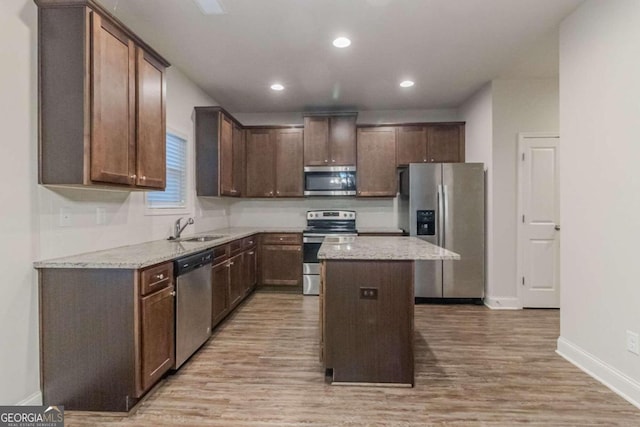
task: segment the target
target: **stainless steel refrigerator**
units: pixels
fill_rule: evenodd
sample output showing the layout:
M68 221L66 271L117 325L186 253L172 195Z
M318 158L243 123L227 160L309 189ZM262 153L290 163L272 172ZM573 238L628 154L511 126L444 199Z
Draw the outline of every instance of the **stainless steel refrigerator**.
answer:
M482 299L484 295L485 269L485 188L484 165L480 163L428 163L424 164L412 164L400 173L400 194L398 200L398 217L399 227L411 235L460 254L460 261L420 261L415 263L414 279L415 283L415 296L427 298L465 298Z

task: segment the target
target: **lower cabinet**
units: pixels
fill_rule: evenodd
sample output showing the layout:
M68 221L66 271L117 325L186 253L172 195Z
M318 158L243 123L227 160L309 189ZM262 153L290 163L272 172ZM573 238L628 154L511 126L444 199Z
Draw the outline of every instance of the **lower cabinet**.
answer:
M212 268L212 328L219 324L255 287L257 272L256 236L252 236L237 240L214 249L214 264Z
M149 390L174 364L175 359L174 342L174 298L175 292L172 286L142 298L140 303L141 321L141 383L143 391Z
M260 285L267 285L302 286L302 265L303 261L302 242L302 235L298 233L267 233L262 235L260 254Z
M41 378L44 405L63 405L67 410L128 412L139 400L173 365L175 350L174 336L175 332L174 313L175 297L172 261L140 270L87 268L67 269L44 268L39 270L41 362Z

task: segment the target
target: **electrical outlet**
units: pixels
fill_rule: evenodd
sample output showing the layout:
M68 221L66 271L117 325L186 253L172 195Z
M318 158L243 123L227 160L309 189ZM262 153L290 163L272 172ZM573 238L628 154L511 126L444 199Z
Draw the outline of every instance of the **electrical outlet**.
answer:
M378 293L378 289L376 288L367 288L363 287L361 288L360 289L360 298L363 299L377 299Z
M59 226L62 227L68 227L72 225L72 220L71 209L67 207L61 207L59 211Z
M627 350L632 353L636 355L640 355L640 342L638 333L627 330L626 333L626 342Z
M96 210L96 224L99 225L104 225L106 222L106 209L103 207L97 207Z

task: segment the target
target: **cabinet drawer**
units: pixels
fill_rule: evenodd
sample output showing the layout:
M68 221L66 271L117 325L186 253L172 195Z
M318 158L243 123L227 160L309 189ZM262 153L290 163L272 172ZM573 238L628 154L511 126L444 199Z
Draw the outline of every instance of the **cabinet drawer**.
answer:
M298 244L302 244L302 235L297 233L270 233L262 235L262 244L269 244L274 245L281 244L285 245Z
M243 239L242 240L242 248L246 250L255 246L257 242L257 236L254 235L254 236L247 237Z
M173 283L173 262L168 262L166 263L153 266L141 271L140 275L141 285L140 289L141 295L146 295L164 288Z
M213 258L213 265L215 265L227 259L228 259L230 251L229 245L222 245L224 246L220 246L213 248L214 257Z
M243 239L240 239L233 241L229 244L230 250L231 255L234 255L238 253L243 249L242 240Z

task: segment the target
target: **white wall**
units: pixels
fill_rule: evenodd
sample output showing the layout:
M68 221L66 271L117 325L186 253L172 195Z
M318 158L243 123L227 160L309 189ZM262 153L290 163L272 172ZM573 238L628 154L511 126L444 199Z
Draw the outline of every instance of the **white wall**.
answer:
M36 275L31 265L37 250L37 196L36 192L37 172L37 140L36 7L31 0L0 1L0 57L3 65L0 69L0 123L4 133L0 147L0 156L3 160L0 170L0 193L4 199L0 224L0 268L3 273L0 288L0 405L15 404L31 397L38 399L39 383L39 371L37 297Z
M612 0L604 2L591 0L584 3L561 24L560 37L561 212L562 219L561 270L561 337L558 343L559 352L613 388L640 407L640 357L625 351L625 330L640 332L640 266L637 249L640 238L640 170L637 163L640 158L640 59L637 42L640 38L640 3L636 0Z
M410 123L415 122L437 122L458 121L457 109L433 109L431 110L364 110L358 112L357 123L362 124ZM284 113L232 113L243 125L280 125L284 124L293 125L303 125L303 112L286 112Z
M0 172L0 186L6 200L0 225L0 233L3 237L0 249L3 277L0 287L0 404L39 403L39 371L37 275L31 264L36 260L148 241L168 236L176 216L145 216L143 193L44 188L37 183L37 9L32 0L3 0L0 4L0 56L6 66L0 67L2 124L5 134L0 147L0 156L5 160ZM177 68L170 68L167 75L167 125L189 138L191 154L191 205L185 214L197 217L195 227L185 233L228 226L227 202L219 199L195 200L193 181L193 125L191 117L194 105L216 105L214 101L194 85ZM73 226L60 228L58 219L61 206L71 210ZM106 209L106 224L96 225L96 211L98 207Z
M492 164L493 140L493 107L492 82L485 85L461 105L459 109L459 119L466 122L465 129L465 157L467 162L477 162L484 163L486 172L485 179L486 204L485 217L485 254L486 260L485 283L485 294L487 284L492 282L493 274L493 224L492 220L493 214Z
M559 132L559 101L558 78L551 79L515 80L496 80L492 81L493 123L493 142L491 166L491 197L490 201L492 240L492 251L490 257L491 280L487 283L488 305L492 307L514 308L519 306L517 294L517 145L519 132Z

